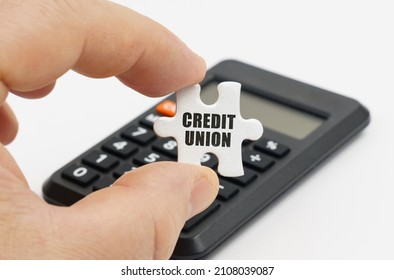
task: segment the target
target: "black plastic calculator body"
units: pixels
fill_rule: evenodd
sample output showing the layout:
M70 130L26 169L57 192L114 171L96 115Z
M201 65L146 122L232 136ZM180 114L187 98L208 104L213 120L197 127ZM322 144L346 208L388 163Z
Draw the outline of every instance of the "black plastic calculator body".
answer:
M257 118L264 124L264 136L255 142L245 141L242 146L245 175L233 178L220 177L219 196L208 209L187 221L180 235L172 257L176 259L195 259L204 257L279 196L292 186L327 157L368 124L370 119L368 110L355 100L303 83L233 60L226 60L210 69L201 85L201 99L206 102L215 102L215 93L217 84L223 81L236 81L242 83L241 102L241 113L244 119ZM166 160L176 160L177 155L176 142L170 138L158 138L153 131L153 122L164 113L155 106L76 158L52 175L43 185L43 194L46 201L59 205L70 205L97 190L107 187L125 172L151 162ZM215 169L218 163L213 155L207 154L202 157L202 164ZM175 102L175 96L171 95L166 100Z

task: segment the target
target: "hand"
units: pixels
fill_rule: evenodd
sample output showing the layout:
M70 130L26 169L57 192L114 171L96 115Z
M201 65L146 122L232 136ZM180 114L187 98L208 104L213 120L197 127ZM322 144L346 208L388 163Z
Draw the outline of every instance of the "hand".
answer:
M117 180L114 185L94 193L70 207L58 207L46 204L29 189L27 182L11 155L3 145L12 141L17 131L17 121L6 101L8 91L26 98L43 97L53 89L57 78L71 69L89 77L105 77L114 76L127 85L149 96L159 96L199 81L204 77L205 67L203 60L190 51L184 44L165 28L149 19L129 9L107 1L97 0L28 0L22 1L0 0L0 143L0 226L0 258L17 259L91 259L170 258L182 226L187 219L206 208L216 196L218 189L218 181L214 172L207 168L191 165L166 162L148 165L128 173Z

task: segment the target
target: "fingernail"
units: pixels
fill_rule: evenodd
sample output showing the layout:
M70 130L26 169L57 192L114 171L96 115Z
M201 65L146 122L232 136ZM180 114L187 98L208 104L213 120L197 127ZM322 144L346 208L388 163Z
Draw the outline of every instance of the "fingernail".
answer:
M207 208L213 202L217 195L218 191L219 183L218 178L215 172L210 169L206 167L201 167L201 172L196 178L192 191L190 201L190 209L189 218L201 212Z

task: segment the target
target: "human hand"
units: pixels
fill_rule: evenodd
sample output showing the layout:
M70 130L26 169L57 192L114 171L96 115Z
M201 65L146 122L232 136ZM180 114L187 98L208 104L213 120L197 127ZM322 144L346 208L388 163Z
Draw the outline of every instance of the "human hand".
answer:
M180 230L187 219L206 208L216 196L218 189L218 181L214 172L207 168L191 165L167 162L147 165L122 176L111 187L95 192L70 207L59 207L47 204L30 190L27 182L14 160L4 145L13 141L17 131L17 121L6 101L8 91L26 98L41 98L53 89L57 78L71 69L84 75L97 78L115 76L125 84L148 96L159 96L202 80L206 64L169 31L151 20L125 7L104 0L28 0L24 1L0 0L0 143L0 226L0 258L15 259L132 259L169 258L176 243Z

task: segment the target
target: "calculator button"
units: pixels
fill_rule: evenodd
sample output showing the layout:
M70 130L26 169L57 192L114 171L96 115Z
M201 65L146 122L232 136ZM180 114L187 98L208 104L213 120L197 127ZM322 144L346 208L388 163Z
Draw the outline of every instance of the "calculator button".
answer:
M134 169L138 168L138 166L132 163L125 163L115 168L113 174L115 178L119 178L120 177L125 173Z
M172 117L175 116L176 112L176 102L175 102L171 100L165 100L156 106L156 110L158 113L168 117Z
M286 155L290 150L288 147L273 140L267 138L263 138L257 142L256 143L255 147L256 149L273 156L279 158L280 158Z
M153 148L156 150L161 152L173 158L176 158L177 156L177 143L175 139L171 138L160 138L162 139L158 139L153 145Z
M231 181L242 186L246 186L256 179L257 178L257 174L249 169L245 168L244 169L244 174L243 176L233 177L226 177L226 179Z
M220 202L219 204L216 200L215 202L205 210L199 214L198 214L187 221L186 222L182 230L184 232L188 232L198 225L215 212L220 208Z
M149 113L143 117L140 121L140 123L152 129L153 129L153 125L156 119L157 119L162 116L161 115L153 113Z
M98 179L99 175L98 173L87 167L73 164L62 172L63 177L72 181L82 186L85 186L89 184L95 180Z
M203 166L206 166L212 168L210 169L214 169L216 168L218 164L218 160L216 156L210 153L207 153L202 156L200 161Z
M113 184L114 181L115 180L107 177L105 177L96 182L92 185L93 189L93 191L95 191L108 187Z
M234 185L225 181L221 181L219 186L218 199L225 201L229 200L239 192L238 188Z
M248 166L259 171L265 171L268 169L275 163L273 159L269 158L267 155L251 150L247 150L243 152L243 162Z
M162 155L155 152L149 151L142 151L135 156L134 161L136 163L140 165L143 165L155 162L164 161L170 161L171 159L167 157Z
M82 162L92 167L101 171L107 171L111 169L119 163L119 161L114 157L105 153L97 151L92 151L86 156L82 159Z
M142 127L143 126L131 125L133 126L129 126L126 130L121 133L121 135L129 140L131 140L143 145L155 139L155 134L152 130Z
M104 150L122 158L126 158L128 157L137 151L138 147L134 144L125 140L124 140L117 138L113 138L103 144L103 150Z

